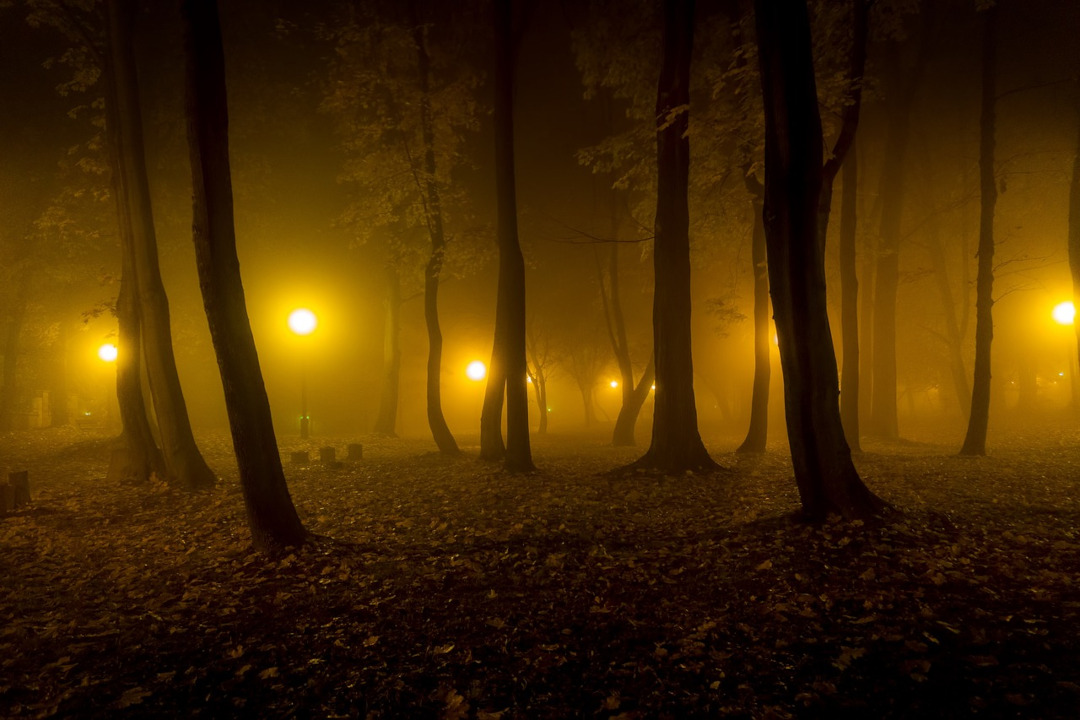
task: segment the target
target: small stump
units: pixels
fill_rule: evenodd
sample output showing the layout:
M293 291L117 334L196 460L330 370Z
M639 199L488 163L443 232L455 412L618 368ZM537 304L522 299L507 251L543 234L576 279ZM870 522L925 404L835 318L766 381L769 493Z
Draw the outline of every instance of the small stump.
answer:
M363 458L363 444L358 443L347 444L347 460L350 462L360 462Z
M291 453L291 464L298 465L308 465L310 461L310 457L308 451L297 451Z

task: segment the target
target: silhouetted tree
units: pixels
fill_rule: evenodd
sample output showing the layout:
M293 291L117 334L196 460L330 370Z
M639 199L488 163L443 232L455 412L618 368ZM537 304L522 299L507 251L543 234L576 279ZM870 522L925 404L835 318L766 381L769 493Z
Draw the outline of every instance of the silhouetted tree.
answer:
M1077 129L1076 145L1074 150L1069 195L1068 238L1067 245L1072 281L1074 308L1080 308L1080 77L1078 77L1074 90L1076 97L1077 116L1074 121ZM1074 320L1074 329L1076 333L1078 346L1080 352L1080 320Z
M713 469L717 466L709 456L699 435L693 386L688 195L690 148L687 133L689 110L689 85L694 23L694 0L664 0L663 54L657 93L656 112L657 162L658 174L654 250L655 287L653 309L653 338L656 379L654 415L650 448L634 465L670 472Z
M116 92L105 101L116 105L115 117L120 145L113 150L119 155L120 177L132 230L134 265L147 372L162 441L166 469L171 479L189 489L202 489L212 486L216 480L213 472L206 464L194 440L173 354L168 303L158 265L157 248L145 161L139 93L132 47L131 23L137 8L135 0L111 0L107 5L109 36L108 59L112 81L108 88Z
M993 336L993 292L994 218L997 196L994 162L996 125L995 106L997 51L997 4L992 2L983 10L982 37L982 50L979 169L980 175L980 216L976 297L975 355L971 407L966 435L960 451L960 455L985 455L989 416L991 383L991 348Z
M481 420L481 456L492 460L503 454L501 424L504 392L506 400L507 434L504 454L506 468L512 471L533 470L529 435L527 391L525 269L518 237L513 136L514 67L520 38L513 25L513 2L500 0L493 3L495 44L494 67L494 115L497 230L499 261L495 333Z
M377 434L389 437L396 437L396 424L399 396L401 357L400 336L401 284L396 265L388 263L384 268L386 291L384 302L384 323L383 376L381 385L379 410L373 430Z
M857 145L853 143L844 161L842 172L841 221L839 245L839 262L841 298L842 368L840 386L840 408L842 423L848 443L852 451L861 452L859 409L860 381L860 343L858 321L858 301L859 285L856 267L856 239L858 170Z
M228 150L228 120L224 60L216 0L184 0L188 137L193 179L193 235L201 290L221 376L253 545L266 551L302 543L306 535L289 495L280 460L271 414L248 317L236 250L231 178Z
M863 518L881 510L884 503L866 488L854 467L841 422L838 401L838 376L826 309L824 260L819 239L819 206L822 178L822 135L811 46L809 19L805 0L755 0L758 50L766 120L764 224L766 229L769 277L785 386L785 405L789 443L804 515L817 521L834 512L849 518Z

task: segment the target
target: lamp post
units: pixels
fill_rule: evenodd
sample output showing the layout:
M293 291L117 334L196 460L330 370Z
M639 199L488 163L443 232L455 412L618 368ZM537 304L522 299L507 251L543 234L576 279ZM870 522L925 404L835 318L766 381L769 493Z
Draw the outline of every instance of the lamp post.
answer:
M317 319L313 312L305 308L293 310L288 319L288 325L291 331L302 338L311 334L317 328ZM308 439L310 431L310 419L307 409L306 357L303 349L301 353L300 372L301 396L300 435L301 439Z

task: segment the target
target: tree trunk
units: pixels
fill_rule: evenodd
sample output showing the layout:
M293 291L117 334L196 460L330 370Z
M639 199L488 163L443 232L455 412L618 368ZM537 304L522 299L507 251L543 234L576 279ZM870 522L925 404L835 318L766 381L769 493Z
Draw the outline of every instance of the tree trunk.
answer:
M762 215L763 189L755 179L752 189L754 196L752 204L754 216L752 244L752 259L754 274L753 292L754 296L753 314L754 318L754 373L752 391L750 421L746 437L735 452L742 453L763 453L767 445L769 391L771 376L771 329L765 232Z
M822 137L812 59L809 20L805 0L755 0L760 69L766 120L764 221L766 230L769 277L785 387L785 406L792 460L805 517L819 521L834 512L848 518L865 518L880 511L885 504L865 487L855 470L841 423L838 400L838 377L826 306L824 260L817 237L822 170Z
M144 342L143 350L158 423L161 431L166 469L170 480L192 490L211 487L217 480L200 453L193 436L176 368L172 345L168 302L160 274L145 160L139 95L131 39L131 21L137 5L132 0L117 0L107 3L110 35L109 51L115 96L106 99L106 103L115 102L117 124L120 177L132 230L135 275Z
M629 447L636 445L635 436L635 426L641 411L652 389L655 378L655 363L651 356L649 361L640 378L628 398L624 395L624 400L616 419L613 434L613 445Z
M853 144L843 164L841 210L841 223L839 247L839 263L841 290L842 361L840 398L841 420L850 449L856 453L861 452L859 413L860 375L860 357L858 315L858 295L859 287L856 269L856 204L858 180L857 146Z
M1074 307L1080 309L1080 79L1079 77L1075 88L1078 114L1076 119L1077 137L1073 161L1069 196L1068 241L1068 252L1072 281ZM1073 326L1077 336L1078 352L1080 354L1080 318L1074 318ZM1073 386L1076 393L1077 382L1074 375Z
M224 61L216 0L185 0L184 5L187 81L187 119L193 183L193 235L201 290L220 372L252 541L258 549L273 550L302 543L306 534L287 489L254 340L250 328L236 248L231 181L228 151L228 124Z
M20 340L26 312L25 282L21 282L14 296L14 302L10 310L10 316L4 332L3 341L3 384L0 388L0 429L6 430L21 429L17 420L19 396L18 369L18 357L20 353Z
M505 467L513 472L534 470L529 437L526 352L525 348L526 326L525 269L518 236L515 179L513 109L515 46L512 24L512 2L494 2L495 54L494 123L497 219L497 234L499 250L499 274L497 298L495 343L481 423L481 453L485 458L485 429L490 452L496 445L493 434L497 428L501 445L501 407L504 390L507 410L507 436L505 450Z
M386 280L386 295L385 299L383 373L379 410L373 431L377 434L389 437L396 437L396 421L398 409L401 359L400 336L400 319L401 297L400 278L396 268L392 263L385 266Z
M69 358L71 331L71 326L69 322L61 320L58 327L58 337L57 342L59 346L54 366L55 370L55 375L51 384L49 409L50 411L50 427L61 427L71 424L71 419L69 411Z
M424 147L424 182L426 222L431 242L431 253L425 269L424 310L429 346L426 381L426 405L428 424L436 444L442 454L457 455L460 450L446 422L441 405L441 364L443 341L438 312L438 289L446 247L440 192L436 177L435 138L429 93L430 60L426 43L426 28L414 17L414 41L417 49L418 71L421 94L420 117Z
M995 111L997 5L991 5L983 11L982 82L980 122L980 218L976 296L975 354L971 409L965 438L960 455L985 455L990 403L991 369L991 348L993 336L993 256L995 248L993 221L997 196L994 161L996 124Z
M956 310L956 303L949 278L948 265L943 244L935 221L927 224L926 236L936 282L941 300L945 317L945 336L949 358L949 365L957 400L962 413L970 409L971 395L963 354L963 334ZM962 257L967 263L966 252Z
M698 431L692 364L688 186L690 151L687 135L689 108L689 83L694 23L694 0L664 0L663 54L656 104L658 186L655 222L654 263L655 286L653 308L653 338L656 379L655 405L650 448L634 465L672 473L697 470L711 470L717 467L706 451Z

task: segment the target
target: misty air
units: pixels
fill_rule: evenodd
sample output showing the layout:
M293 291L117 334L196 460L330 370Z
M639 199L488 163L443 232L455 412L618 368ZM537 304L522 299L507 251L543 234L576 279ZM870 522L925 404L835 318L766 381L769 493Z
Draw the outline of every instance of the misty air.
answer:
M1057 0L0 0L0 716L14 718L609 718L1074 718L1080 716L1080 318L1080 3Z

